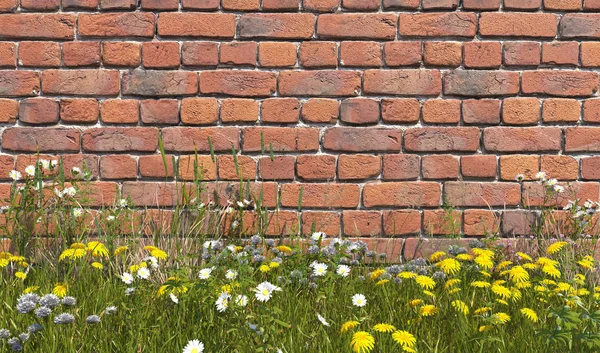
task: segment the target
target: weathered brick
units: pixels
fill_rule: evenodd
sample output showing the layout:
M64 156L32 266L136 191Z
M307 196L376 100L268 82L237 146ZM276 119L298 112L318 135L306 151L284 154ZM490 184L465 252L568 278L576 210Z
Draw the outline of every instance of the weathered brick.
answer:
M129 67L134 67L139 66L141 58L140 50L141 46L139 43L121 42L103 42L103 56L102 56L104 65L110 66Z
M504 63L508 66L535 66L539 65L541 61L540 50L540 43L529 41L524 41L520 42L504 42Z
M221 102L221 110L220 112L221 122L226 123L252 123L258 121L259 111L259 107L258 102L252 99L239 99L236 98L232 99L226 99Z
M500 6L500 0L464 0L463 3L463 8L467 10L479 10L483 11L492 10L498 10Z
M494 235L499 232L500 222L501 219L499 214L490 210L473 210L464 210L464 233L468 236L475 236Z
M182 6L184 10L215 10L219 8L220 0L182 0Z
M579 167L578 162L575 158L571 156L559 155L543 155L541 158L541 166L540 170L545 172L548 178L555 178L559 180L574 180L578 178L579 172Z
M600 157L595 156L593 157L581 158L581 175L584 180L596 180L600 179Z
M214 98L186 98L182 100L180 116L181 116L181 122L186 125L209 125L217 123L219 112L219 108L218 101Z
M259 64L263 67L293 67L297 61L297 46L293 43L269 42L261 42L259 46Z
M351 42L345 41L340 44L340 63L342 66L353 67L380 67L382 63L382 48L380 43L367 41L355 41Z
M303 8L306 10L320 12L334 12L338 8L340 4L340 0L303 0Z
M543 70L539 71L527 71L522 74L522 91L526 94L544 94L556 96L590 96L595 94L598 90L598 74L594 72L568 71L556 71Z
M255 180L257 173L257 162L252 158L248 156L236 155L237 165L236 169L236 163L232 155L224 155L218 157L218 172L220 180Z
M58 122L59 116L59 102L53 99L43 98L29 98L21 101L19 105L19 121L29 124L54 124Z
M436 66L457 67L461 65L462 61L462 43L458 42L425 42L424 49L424 60L426 65Z
M14 38L17 39L46 39L69 40L75 39L76 16L71 14L44 14L34 13L30 14L22 13L17 14L0 14L0 37L4 39Z
M423 9L429 10L434 9L456 9L458 6L458 0L422 0L422 3Z
M284 184L281 189L281 205L284 207L297 207L300 203L302 207L317 208L354 208L358 206L360 198L360 189L358 185L354 184L312 184L306 183L302 184L296 183L291 184ZM302 197L300 200L300 192L302 189Z
M574 127L565 129L565 152L595 152L600 151L600 139L598 139L600 128L590 127Z
M521 191L520 184L516 183L491 183L469 182L446 182L444 189L445 200L451 205L461 207L490 207L513 206L519 205L521 200Z
M335 124L339 115L339 104L338 100L319 98L307 100L302 106L301 114L303 122L312 123L316 123Z
M20 66L31 67L57 67L61 66L61 52L60 45L55 42L21 42L19 46L18 56L19 56L18 62Z
M235 15L231 14L215 13L195 13L189 12L187 13L161 13L158 18L157 25L157 31L158 35L168 37L200 37L223 38L233 38L235 34Z
M596 182L585 182L563 183L558 183L566 189L561 193L559 193L553 198L548 199L546 195L547 191L545 186L538 182L526 182L523 186L523 201L528 207L535 206L553 206L564 207L574 197L583 200L597 200L600 196L600 185Z
M600 14L565 14L561 19L559 26L559 34L561 38L585 38L596 39L600 37Z
M99 42L69 42L63 44L63 57L64 65L73 67L84 66L99 66L101 59L101 47Z
M155 28L155 16L151 13L133 12L131 13L115 13L93 14L81 14L78 18L78 25L77 29L80 36L89 37L146 37L150 38L154 36Z
M93 98L88 98L86 99L62 99L60 103L60 117L62 122L78 124L87 123L92 124L98 122L99 112L99 105L97 100Z
M193 181L194 180L200 181L211 180L217 180L217 165L216 158L214 162L210 155L183 155L178 158L177 164L178 178L181 180ZM161 162L163 166L162 169L164 176L164 163Z
M179 8L179 0L142 0L141 5L142 9L147 10L163 10L161 11L178 10Z
M382 234L382 214L378 211L363 211L350 210L346 211L343 211L342 215L343 221L343 235L351 237L363 237L376 236Z
M15 100L7 99L0 99L0 123L11 124L15 123L18 115L19 107L19 102Z
M239 150L239 142L240 134L239 129L231 127L209 127L205 128L193 127L170 127L162 129L162 136L165 150L177 152L192 152L196 151L203 152L209 152L209 138L212 143L212 147L215 152L230 152L232 148Z
M175 42L146 42L142 44L143 66L146 68L178 68L180 64L180 50L179 43Z
M341 103L340 116L340 120L346 123L353 124L374 124L379 121L380 113L380 106L378 101L372 99L362 98L351 98L345 100Z
M383 180L415 180L419 177L420 171L419 163L421 158L417 155L403 154L389 154L383 156Z
M474 152L478 150L479 146L480 132L478 128L472 127L424 127L422 128L411 128L406 130L404 136L404 143L406 151L431 152L441 152L458 151L465 152L469 151Z
M144 124L175 125L179 123L179 104L177 100L171 99L149 99L140 101L140 109L141 119Z
M342 5L344 8L359 11L367 11L380 9L379 8L381 4L379 0L342 0Z
M461 106L461 102L458 100L444 99L432 99L424 102L422 112L424 123L441 124L456 124L460 122Z
M11 151L19 151L36 153L37 152L80 152L80 133L78 129L53 128L11 127L4 130L2 134L2 148Z
M512 36L519 37L533 37L554 38L557 33L557 26L558 16L554 14L540 13L512 13L508 12L502 13L498 12L496 13L482 13L479 22L479 32L483 37L491 36L508 37Z
M492 127L484 129L484 145L487 151L500 152L544 151L559 151L561 148L561 129L553 127L532 127L528 128L522 127Z
M235 71L220 70L216 71L203 71L200 75L200 92L204 94L221 94L233 96L248 96L257 97L273 95L276 90L277 83L275 74L271 72L247 71Z
M384 234L387 236L398 236L420 234L421 232L421 213L416 210L393 210L389 211L383 211L383 224Z
M158 129L149 127L133 127L129 128L117 127L100 127L98 128L92 128L84 130L81 137L83 150L92 152L126 152L130 151L143 152L153 152L157 150L158 146Z
M325 150L352 152L378 152L382 151L391 152L399 152L401 148L402 134L401 130L386 128L363 128L341 127L334 127L326 130L323 139L323 146Z
M213 42L184 42L182 46L182 53L181 51L183 65L190 66L217 66L219 63L219 43Z
M359 39L363 38L376 39L394 39L396 35L397 15L389 14L330 14L320 15L317 22L317 35L321 38L344 38Z
M514 10L536 10L540 8L542 3L542 0L504 0L504 7L505 9Z
M162 178L173 177L174 173L173 162L173 157L166 154L163 162L163 156L159 155L147 155L139 157L139 172L142 177L158 178ZM165 162L166 164L166 169L165 169Z
M286 96L354 96L359 94L361 90L361 76L359 72L347 71L321 70L323 71L283 71L279 73L279 94Z
M537 217L534 212L526 210L507 210L503 212L502 219L502 233L509 235L526 235L531 234L532 226L535 222Z
M232 65L238 65L255 66L256 64L258 51L256 42L233 42L229 43L222 43L220 50L220 57L219 59L221 64Z
M315 15L307 13L299 14L245 14L240 17L237 27L237 32L241 38L263 38L286 39L308 39L312 37L314 33L315 23Z
M385 123L392 124L409 124L418 122L421 108L420 103L417 99L405 98L407 99L384 99L381 101L382 119Z
M483 99L479 100L471 99L462 101L462 110L463 122L466 124L489 124L491 125L500 123L500 101L493 99Z
M390 67L407 66L415 66L420 64L422 59L422 53L421 42L415 41L395 41L393 42L386 42L384 45L384 54L385 64Z
M301 66L308 68L327 68L336 67L338 62L338 50L336 42L316 42L302 42L300 46L299 57Z
M101 116L102 122L109 124L138 124L139 120L139 103L137 100L121 99L110 99L102 102L101 109Z
M471 42L469 43L465 43L464 48L464 63L466 68L498 68L502 63L502 44L498 42Z
M15 159L13 156L9 155L0 155L0 179L5 180L11 179L9 177L9 172L15 168Z
M274 156L272 160L270 157L264 157L260 158L259 163L259 175L261 179L270 180L293 180L295 176L295 162L296 158L292 156Z
M515 181L517 176L518 175L522 175L524 180L537 180L536 174L540 171L540 158L536 155L509 155L507 156L500 156L500 176L501 180Z
M388 182L386 183L369 183L364 186L363 191L363 205L368 208L377 207L436 207L441 205L441 184L434 182Z
M340 236L340 214L337 212L313 211L303 211L302 216L303 234L311 234L314 232L324 232L328 235L335 236Z
M357 155L340 155L338 159L337 173L340 180L347 180L366 179L375 178L381 174L381 157L372 155L363 155L359 154Z
M581 42L581 65L584 67L600 67L600 43L592 42Z
M542 62L546 64L557 65L573 65L577 66L579 63L579 43L575 42L554 42L550 43L542 43Z
M296 123L299 121L300 103L296 98L270 98L263 101L261 106L262 118L261 122L268 123L279 123L277 124Z
M414 9L418 8L420 4L420 0L383 0L383 5L385 9L394 8L401 8Z
M440 70L433 70L408 69L404 70L368 70L364 72L364 93L368 95L407 95L430 96L438 96L441 92L442 86Z
M459 174L459 158L451 155L431 155L431 156L422 156L422 174L424 179L457 179Z
M5 68L5 67L10 68L15 68L17 63L17 48L15 43L7 42L0 42L0 67Z
M430 37L474 37L476 33L477 17L475 13L463 12L460 13L449 12L445 13L428 13L400 14L399 21L399 29L400 35L405 36Z
M100 0L100 5L101 9L106 10L114 10L118 9L123 10L132 10L136 8L137 4L137 0Z
M137 160L129 155L107 155L100 158L100 174L103 179L137 179Z
M0 97L8 97L31 96L39 94L40 90L40 78L38 72L28 71L0 71L0 82L3 82L0 86Z
M497 174L497 159L495 155L474 155L470 156L461 156L461 171L463 178L495 178Z
M46 70L42 72L42 89L44 94L53 95L67 95L90 96L114 96L118 95L120 90L119 83L119 72L115 70L103 70L85 69L83 70Z
M540 119L540 104L536 98L526 98L516 97L514 98L508 98L504 100L503 104L502 119L505 124L512 125L534 125L538 123Z
M584 10L599 10L600 8L600 2L597 0L584 0L584 2L583 6Z
M18 0L1 0L0 3L0 13L5 12L13 12L18 6Z
M519 73L506 71L463 70L458 69L447 72L444 76L444 94L450 95L467 96L474 96L483 97L492 96L515 95L519 92Z
M262 7L264 11L297 11L299 8L299 0L262 0Z
M264 152L269 152L272 146L272 151L280 152L316 151L319 147L319 130L315 128L260 127L250 127L244 129L244 139L243 150L246 152L259 152L264 148ZM261 140L263 144L261 147Z
M158 207L163 206L173 206L177 201L177 195L176 184L172 183L162 182L125 182L123 185L123 195L130 198L133 203L138 206Z
M144 70L134 70L123 73L122 82L122 93L126 95L147 96L170 96L193 95L198 93L198 74L194 72L180 71Z
M462 211L456 210L445 210L442 209L438 210L425 210L423 216L423 223L424 227L423 232L428 235L438 235L455 236L461 233L462 223Z
M578 122L580 118L581 107L579 101L574 99L554 98L545 100L543 104L543 121L552 123L563 122L561 123Z
M314 181L319 180L334 180L336 173L336 157L332 155L302 155L297 157L296 162L296 172L299 179L308 180Z

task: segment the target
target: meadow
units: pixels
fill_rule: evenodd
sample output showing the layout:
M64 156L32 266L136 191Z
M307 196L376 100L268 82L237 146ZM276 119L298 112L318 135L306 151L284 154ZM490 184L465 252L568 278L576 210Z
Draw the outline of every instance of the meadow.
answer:
M0 352L275 352L455 352L600 352L600 285L592 241L581 233L597 212L598 204L576 200L565 207L578 233L528 241L521 251L508 248L492 234L485 238L473 239L467 248L456 244L425 257L394 264L361 241L319 233L268 239L260 228L253 234L224 235L223 228L239 228L247 210L261 214L260 198L248 194L223 206L218 203L203 203L195 196L176 208L169 234L128 227L138 215L129 200L119 197L111 207L92 210L85 207L86 168L68 171L78 177L71 181L66 179L60 162L41 161L26 170L26 176L14 171L10 201L1 209L5 218L1 231L11 240L9 248L0 253ZM552 181L539 177L550 193L556 192ZM54 235L49 238L39 238L40 233Z

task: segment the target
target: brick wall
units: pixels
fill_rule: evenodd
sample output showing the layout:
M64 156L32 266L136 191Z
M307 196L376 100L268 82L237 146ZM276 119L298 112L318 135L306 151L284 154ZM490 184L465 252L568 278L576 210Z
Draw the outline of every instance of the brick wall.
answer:
M330 233L353 235L411 235L423 232L441 235L450 231L442 208L443 200L455 206L453 227L471 236L499 228L506 233L526 233L527 214L518 209L541 203L540 187L531 181L539 170L572 186L582 198L599 199L600 167L600 101L597 97L600 57L600 0L148 0L0 0L0 119L2 132L0 176L6 183L9 169L25 169L38 150L44 156L62 155L67 167L86 163L93 173L95 185L109 200L117 186L140 206L169 206L176 202L174 179L164 180L165 171L157 147L160 133L168 156L177 156L180 180L190 180L195 148L210 187L230 192L237 178L231 149L239 150L238 163L245 178L253 180L256 191L263 186L267 206L288 209L280 214L288 221L298 218ZM215 164L209 156L209 136L218 157ZM268 151L271 144L275 160L262 153L261 138ZM303 210L296 212L299 193L303 192ZM523 186L514 181L520 172L526 177Z

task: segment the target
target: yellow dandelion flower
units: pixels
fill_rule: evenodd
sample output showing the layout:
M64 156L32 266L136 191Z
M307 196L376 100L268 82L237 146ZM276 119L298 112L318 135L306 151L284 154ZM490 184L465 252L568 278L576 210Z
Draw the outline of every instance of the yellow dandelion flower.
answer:
M490 325L482 325L484 326L480 326L478 330L479 332L483 332L491 330L494 327Z
M580 285L585 285L586 277L585 275L581 274L576 274L574 277L575 282Z
M402 350L405 352L412 353L416 353L416 350L410 347L402 347Z
M487 270L491 269L494 265L494 264L491 258L486 256L477 256L474 260L475 263L481 267Z
M546 253L551 255L556 253L563 249L568 243L564 241L558 241L560 242L556 242L550 245L546 248Z
M413 335L407 331L402 330L398 330L392 334L392 339L397 343L403 347L413 348L416 343L416 339L414 335Z
M568 283L564 282L560 282L558 283L557 283L556 287L554 290L554 291L559 292L569 292L573 290L573 287Z
M419 314L422 316L427 317L432 316L438 313L439 311L439 309L433 305L429 304L427 305L421 306L419 309Z
M522 259L526 261L532 262L533 260L528 254L521 252L517 252L516 255L520 257Z
M557 284L554 280L548 279L544 279L541 283L547 286L556 286Z
M460 262L459 262L453 258L447 258L437 263L436 262L436 266L442 269L445 274L451 274L451 275L455 274L460 271L461 267L461 266Z
M505 324L511 320L511 316L503 312L499 312L494 314L491 317L493 321L495 321L496 324Z
M360 323L357 321L347 321L341 325L340 333L344 333L357 327Z
M426 290L423 290L423 294L424 294L430 297L435 298L435 294L430 291Z
M525 282L529 281L530 276L528 272L521 266L515 266L509 270L509 279L516 283Z
M0 251L0 259L9 259L12 255L11 253L3 251Z
M144 247L145 250L149 252L154 251L152 250L157 250L158 248L154 246L148 245Z
M151 256L152 256L159 260L165 260L168 258L168 254L164 251L160 249L155 249L151 251L150 252Z
M484 281L473 281L472 283L471 281L471 286L478 288L487 288L491 287L491 283Z
M26 261L26 258L23 256L16 255L12 255L9 257L9 261L14 262L22 262Z
M584 258L577 262L578 265L585 269L591 270L594 266L594 259L590 256L585 256Z
M128 250L128 246L120 246L115 249L114 254L116 256L125 252Z
M522 265L522 267L528 270L534 270L538 269L539 265L538 265L534 263L526 263Z
M232 288L230 284L226 284L222 286L220 291L217 291L217 293L225 292L226 293L230 294L232 290Z
M86 245L82 243L78 242L79 243L75 243L71 244L70 248L73 249L86 249Z
M10 263L8 259L0 259L0 268L3 268L9 265L9 263Z
M559 265L558 261L553 260L546 257L539 257L536 262L539 265L543 267L544 266L551 266L556 267Z
M549 291L547 290L549 289L544 286L538 285L534 287L534 290L537 292L544 292Z
M445 289L448 289L460 283L462 281L459 279L454 278L452 279L447 280L444 286Z
M522 293L519 289L515 288L511 288L511 300L515 302L521 300L522 298Z
M134 264L129 267L130 273L136 273L142 266L135 264Z
M31 286L26 288L25 288L24 292L25 294L29 293L33 293L39 290L40 287L38 286Z
M105 245L101 243L96 241L92 241L87 244L87 250L95 257L108 257L109 253L108 250Z
M476 315L480 315L485 314L491 311L493 309L490 307L482 307L475 310L474 309L474 314Z
M503 277L509 274L510 272L510 270L504 270L500 272L499 271L499 276L502 277Z
M65 296L66 296L68 288L67 287L66 283L56 283L54 289L53 287L52 293L61 298Z
M501 299L496 299L496 302L503 305L507 306L510 304L506 301Z
M452 295L461 291L461 288L454 288L448 291L448 295Z
M374 347L375 340L373 336L369 333L364 331L359 331L354 333L350 344L354 352L359 353L367 353L372 351Z
M101 270L105 267L100 263L98 262L94 262L90 265L93 265L91 266L97 269Z
M554 278L560 278L561 276L561 272L556 267L548 265L546 265L542 267L542 271L546 274Z
M62 261L66 259L72 259L74 255L75 251L75 249L67 249L63 251L59 257L59 261Z
M520 311L526 318L535 323L537 323L539 319L537 313L533 310L529 308L524 308L520 309Z
M373 271L370 276L370 279L373 280L377 279L377 278L386 273L386 270L382 269L378 269L374 271Z
M389 280L387 279L383 279L381 280L380 280L374 285L379 286L380 286L385 284L389 282Z
M266 273L270 271L272 269L267 265L264 264L259 267L259 271L264 272L262 273Z
M479 272L479 273L485 277L491 278L492 276L489 272L483 270Z
M471 261L476 257L471 254L458 254L456 257L456 259L463 261Z
M493 293L499 296L503 299L509 299L511 296L511 291L507 287L500 285L492 285L491 289Z
M576 295L582 297L580 296L585 296L590 294L590 291L585 288L579 288L575 293Z
M421 287L425 289L431 290L431 289L435 288L436 285L435 280L433 280L430 276L420 275L414 278L417 284Z
M410 305L414 307L418 306L422 304L423 304L424 301L421 299L414 299L410 301Z
M506 260L501 262L496 266L497 271L500 271L509 266L512 264L512 261Z
M490 258L493 258L495 254L493 250L480 248L475 248L471 251L477 256L482 256Z
M292 250L289 246L281 245L282 246L277 246L276 249L280 251L288 254L292 252Z
M446 253L442 251L436 251L438 252L434 252L431 256L430 254L430 261L432 262L436 262L443 258L445 255L446 257Z
M15 273L15 277L22 280L25 280L27 276L27 274L23 272L19 271Z
M494 280L496 281L492 282L492 285L505 285L503 284L508 283L504 280Z
M417 274L410 272L405 271L400 273L399 272L398 277L399 277L403 279L409 279L417 277Z
M468 305L464 302L460 300L455 300L451 302L452 307L457 311L463 314L464 315L468 315L469 311L469 309Z
M520 282L515 284L515 287L519 289L524 289L531 288L532 286L531 282Z
M396 329L393 325L384 323L378 323L380 324L376 324L373 328L374 331L382 333L388 333L396 331Z
M280 263L276 262L272 261L274 262L270 262L269 265L269 266L271 269L278 268L280 265Z

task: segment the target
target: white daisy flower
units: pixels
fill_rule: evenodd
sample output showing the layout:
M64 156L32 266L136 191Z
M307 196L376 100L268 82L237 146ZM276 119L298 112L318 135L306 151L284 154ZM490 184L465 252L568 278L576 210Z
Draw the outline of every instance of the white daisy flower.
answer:
M320 277L325 275L327 272L328 267L326 264L322 263L316 263L313 267L313 275Z
M227 310L231 296L226 292L222 292L217 300L215 304L219 312L224 312Z
M552 186L556 185L558 183L557 179L550 179L548 180L547 181L547 185Z
M20 180L22 178L22 174L18 171L16 170L12 170L9 172L9 176L13 181Z
M150 272L148 268L146 267L140 267L137 272L137 277L143 279L148 279L150 276Z
M35 166L31 165L30 165L25 168L25 172L27 175L32 177L35 176L35 172L36 170Z
M236 203L239 208L245 208L246 206L243 202L239 201Z
M358 307L362 307L366 306L367 302L366 297L362 294L355 294L352 298L352 303L353 305Z
M538 172L536 175L536 179L537 179L541 181L545 181L546 179L546 173L544 172Z
M67 195L71 197L73 197L75 196L77 191L76 190L74 187L66 187L62 192L63 195Z
M71 170L72 175L76 176L81 174L81 169L77 167L73 167Z
M151 263L152 268L156 268L155 269L159 267L158 260L153 256L149 256L145 258L144 257L144 261L147 261Z
M559 185L555 185L554 187L554 191L558 193L560 193L564 192L564 187Z
M126 199L120 199L118 202L118 204L120 208L124 208L127 207L128 204Z
M257 299L258 300L262 302L266 302L270 300L273 292L276 291L281 291L281 288L272 284L266 281L259 284L254 291L255 291L255 295Z
M172 301L176 304L180 303L179 302L179 300L177 296L172 293L169 293L169 296Z
M226 279L230 280L234 280L236 279L238 274L237 271L233 270L227 270L226 275L225 274Z
M56 167L58 164L58 160L54 160L50 161L51 168L52 167Z
M243 307L247 306L248 302L248 297L245 295L238 295L235 300L235 304L238 306Z
M134 287L130 287L125 290L125 295L128 296L129 296L134 293L136 289Z
M524 180L525 178L524 174L517 174L515 178L516 181L520 182Z
M42 166L46 170L50 168L50 162L49 160L41 159L40 158L39 162Z
M134 282L134 277L129 273L126 272L121 275L121 279L125 284L130 285Z
M203 353L204 349L204 344L198 340L190 340L186 346L184 348L183 353Z
M201 270L200 270L199 274L199 278L203 280L208 280L206 279L210 278L211 274L213 270L213 268L206 268Z
M351 271L351 269L349 266L345 265L339 265L336 271L337 274L343 277L348 277Z
M330 325L326 320L324 317L317 313L317 317L318 319L324 326L329 327L330 327Z
M110 222L114 221L115 220L115 216L111 215L107 216L106 220Z
M83 214L83 209L81 208L76 208L74 209L73 210L73 216L76 218L78 218L82 216Z
M324 240L326 238L326 234L323 232L316 232L311 235L311 239L315 241Z

